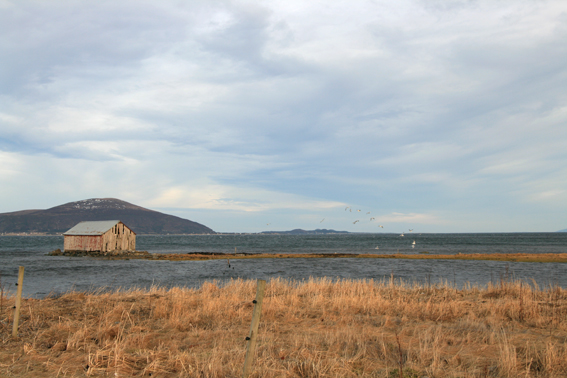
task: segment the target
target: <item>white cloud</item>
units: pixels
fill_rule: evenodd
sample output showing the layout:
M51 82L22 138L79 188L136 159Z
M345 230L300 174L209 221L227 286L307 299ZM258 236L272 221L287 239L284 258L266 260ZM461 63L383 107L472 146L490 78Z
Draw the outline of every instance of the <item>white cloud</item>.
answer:
M240 188L236 187L198 183L194 185L179 186L166 188L155 198L147 201L148 206L160 208L176 208L220 210L250 212L264 212L282 209L289 210L303 210L307 212L338 208L345 204L334 201L324 201L286 193L282 193L250 187Z
M377 216L376 219L377 222L390 223L408 223L412 224L443 225L448 223L440 219L436 216L431 214L415 213L397 213L395 212L390 214Z
M8 182L14 180L18 180L19 176L22 171L22 165L16 154L8 152L0 151L0 177L2 182Z
M565 172L567 129L565 48L567 3L561 1L509 3L487 1L315 2L275 1L252 3L246 1L224 2L159 3L122 1L43 3L28 1L2 2L0 52L5 58L0 75L0 157L11 166L2 170L5 211L18 210L33 193L30 187L42 187L42 200L51 204L92 197L116 197L162 208L200 209L202 215L224 210L252 217L286 212L287 221L313 218L343 203L361 203L391 215L385 221L430 223L442 230L448 227L481 230L486 214L507 224L526 212L550 226L563 220L549 213L550 202L567 212ZM495 205L503 217L494 217Z

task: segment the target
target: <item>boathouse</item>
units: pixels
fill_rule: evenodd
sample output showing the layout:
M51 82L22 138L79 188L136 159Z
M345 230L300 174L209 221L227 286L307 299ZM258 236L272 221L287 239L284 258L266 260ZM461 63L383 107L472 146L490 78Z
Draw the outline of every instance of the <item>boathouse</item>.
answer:
M64 252L70 252L74 251L95 252L133 251L135 251L135 240L136 234L119 220L109 220L107 221L85 221L78 224L64 233Z

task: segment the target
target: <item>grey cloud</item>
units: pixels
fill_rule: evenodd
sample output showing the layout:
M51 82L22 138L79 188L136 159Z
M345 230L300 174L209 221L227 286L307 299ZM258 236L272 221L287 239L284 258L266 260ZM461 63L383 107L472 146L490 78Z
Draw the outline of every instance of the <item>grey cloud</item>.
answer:
M112 159L112 165L140 164L166 185L190 182L192 177L206 177L218 184L247 185L343 202L349 195L364 203L386 203L403 208L452 207L471 199L470 208L483 201L492 203L519 186L517 198L535 193L534 179L564 185L551 179L567 156L551 140L564 141L567 136L557 131L566 119L560 110L565 102L566 28L560 24L565 16L534 15L556 26L535 32L521 14L514 14L520 21L494 17L485 22L479 10L515 11L481 2L436 3L428 7L419 2L389 19L387 11L379 17L337 17L341 22L353 24L346 31L313 13L313 29L325 25L320 34L309 34L281 14L273 3L249 4L234 2L165 3L137 2L68 3L44 6L26 2L1 15L0 53L8 57L0 75L5 100L0 102L0 113L21 116L20 124L0 120L3 134L0 150L82 161L82 166ZM535 161L517 172L509 169L527 152ZM119 141L125 146L118 154L110 154L104 144ZM337 43L327 40L326 32L336 33ZM166 162L171 162L167 169L158 168Z
M4 93L13 93L30 86L48 83L74 71L98 66L110 69L120 66L130 66L142 59L159 52L174 41L184 39L183 20L167 9L153 6L148 3L136 2L134 7L127 3L109 2L86 3L82 2L53 4L32 2L19 2L0 13L0 22L4 27L1 35L3 59L2 70L0 76Z

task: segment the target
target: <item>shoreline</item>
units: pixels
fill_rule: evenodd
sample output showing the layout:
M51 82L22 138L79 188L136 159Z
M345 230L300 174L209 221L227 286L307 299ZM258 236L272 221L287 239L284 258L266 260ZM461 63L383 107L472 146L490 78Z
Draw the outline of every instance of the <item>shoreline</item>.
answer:
M297 258L366 258L389 259L434 259L457 260L478 260L539 263L567 263L567 253L546 253L542 254L518 253L502 253L482 254L478 253L468 254L432 254L425 252L406 254L399 253L385 254L334 253L313 253L309 254L301 253L252 253L240 252L234 253L212 252L170 253L150 253L146 251L115 251L106 253L74 251L70 252L63 252L56 250L49 253L50 256L89 257L95 258L117 260L143 259L148 260L189 261L195 261L225 259L247 259L270 258L278 259Z

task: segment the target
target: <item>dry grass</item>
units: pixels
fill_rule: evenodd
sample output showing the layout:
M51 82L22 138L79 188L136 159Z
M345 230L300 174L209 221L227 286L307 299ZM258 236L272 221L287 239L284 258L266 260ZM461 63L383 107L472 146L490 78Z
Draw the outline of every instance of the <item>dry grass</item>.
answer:
M370 280L342 280L316 279L299 282L277 279L267 283L253 377L567 377L567 290L558 287L538 288L519 282L508 282L482 289L474 287L456 289L446 284L430 286L411 285L400 282L377 282ZM241 377L256 285L256 281L235 280L223 285L207 282L199 289L174 288L91 293L71 292L56 298L23 300L19 340L10 339L14 298L3 298L0 313L2 344L0 351L0 377L64 377L101 376L124 377Z

